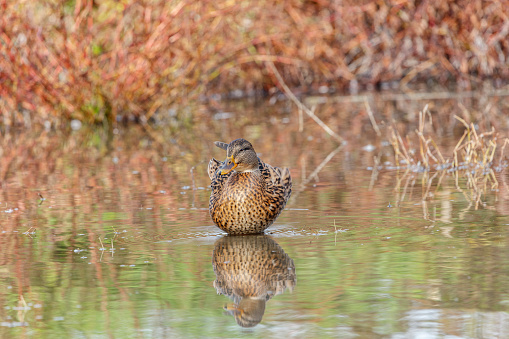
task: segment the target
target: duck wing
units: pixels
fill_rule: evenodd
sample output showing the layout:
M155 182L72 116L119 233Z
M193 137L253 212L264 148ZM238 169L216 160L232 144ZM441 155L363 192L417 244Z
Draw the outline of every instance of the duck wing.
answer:
M211 179L211 188L215 191L221 190L228 177L231 175L231 172L227 174L222 175L218 170L218 168L224 163L214 158L212 158L209 162L207 171L208 171L209 178Z
M284 207L291 194L292 186L292 181L289 169L285 168L274 167L270 165L265 163L259 159L259 169L266 183L268 193L277 201L279 206L281 206L281 210Z
M210 179L213 180L215 179L217 169L219 168L222 163L214 158L212 158L209 162L207 171Z

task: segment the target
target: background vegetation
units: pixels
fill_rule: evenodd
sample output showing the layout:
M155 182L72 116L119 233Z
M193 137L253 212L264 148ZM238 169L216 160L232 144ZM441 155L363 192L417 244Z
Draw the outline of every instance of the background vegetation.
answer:
M142 1L128 0L120 2L105 0L52 1L2 0L0 23L0 110L4 125L50 121L58 118L74 118L89 122L129 118L147 120L156 114L174 114L170 108L181 103L219 93L231 97L268 93L281 86L269 64L274 64L287 84L297 92L325 92L396 87L406 89L423 80L428 84L443 85L458 84L463 88L477 87L482 80L490 79L496 87L506 82L509 76L508 58L509 44L509 6L507 1L436 1L305 1L301 0L221 1Z

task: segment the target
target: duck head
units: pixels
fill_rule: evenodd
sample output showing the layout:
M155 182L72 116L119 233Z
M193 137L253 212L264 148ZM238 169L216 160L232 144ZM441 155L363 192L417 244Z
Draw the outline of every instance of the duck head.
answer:
M222 166L218 167L222 175L227 174L234 170L237 172L252 172L258 169L258 157L251 143L244 139L240 138L235 140L234 140L228 144L220 142L215 142L215 146L227 150L227 157Z

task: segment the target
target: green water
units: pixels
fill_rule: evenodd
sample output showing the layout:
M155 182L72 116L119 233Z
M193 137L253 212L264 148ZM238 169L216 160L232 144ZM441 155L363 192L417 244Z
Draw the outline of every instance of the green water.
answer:
M120 128L112 135L94 131L22 133L2 140L2 190L0 196L0 338L237 338L241 337L342 338L503 338L509 335L509 206L507 170L497 174L498 189L487 189L477 210L463 178L456 184L453 175L435 178L428 188L422 173L407 173L386 167L373 174L373 157L378 154L388 158L390 147L372 136L351 141L323 162L337 147L319 128L308 125L300 133L297 119L282 109L265 120L252 113L221 121L202 113L206 126L201 129L196 121L177 129L167 128L160 139L142 127ZM294 183L293 194L284 212L264 236L228 237L213 225L208 212L209 180L206 171L208 159L225 157L211 142L218 140L226 141L241 136L248 138L264 160L273 165L290 167ZM362 149L372 143L377 151Z

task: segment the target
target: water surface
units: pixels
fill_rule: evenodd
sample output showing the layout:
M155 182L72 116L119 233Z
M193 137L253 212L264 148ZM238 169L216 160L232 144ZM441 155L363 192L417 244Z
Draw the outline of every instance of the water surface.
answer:
M377 136L363 106L349 102L321 106L317 113L348 142L340 146L309 119L301 125L297 114L288 103L256 105L235 103L222 113L203 107L160 126L119 126L111 133L84 128L78 131L30 131L4 134L1 151L0 232L0 337L5 338L86 338L293 337L380 338L506 338L509 334L509 174L502 166L496 173L497 187L490 182L476 207L474 194L463 175L424 173L409 171L395 163L386 135ZM213 140L229 141L240 136L248 139L268 164L290 167L294 183L293 194L284 212L264 236L229 237L214 226L208 213L209 179L205 171L210 157L225 158L224 152L213 146ZM415 117L424 102L374 101L375 116L383 132L390 123L409 131L415 130ZM472 111L479 111L488 100L491 106L479 128L490 128L495 116L502 134L507 130L507 101L503 98L482 98L478 100L467 98L460 104ZM445 145L454 145L456 133L452 117L440 115L434 117L436 138ZM430 101L434 112L454 108L460 115L463 111L457 100Z

